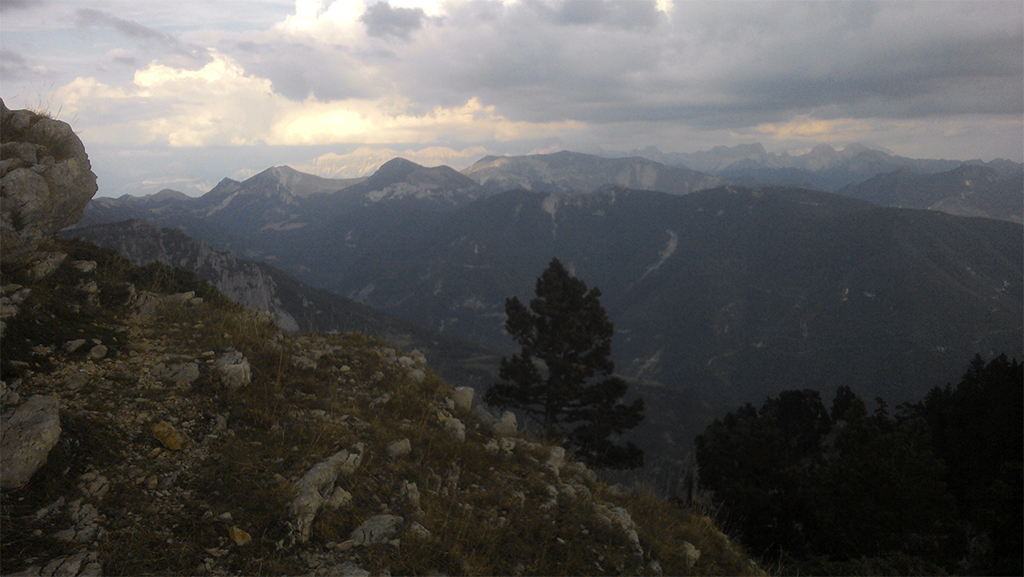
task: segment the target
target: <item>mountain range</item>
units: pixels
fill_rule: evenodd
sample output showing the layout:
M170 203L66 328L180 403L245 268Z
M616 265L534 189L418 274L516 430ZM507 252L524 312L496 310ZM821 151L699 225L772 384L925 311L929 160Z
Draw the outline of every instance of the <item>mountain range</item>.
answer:
M882 205L935 210L957 215L996 218L1024 223L1024 178L1008 176L991 167L964 163L951 171L931 174L919 174L906 169L880 174L862 182L845 186L838 193Z
M611 187L653 190L674 194L686 194L724 184L724 179L686 168L669 166L640 157L618 158L612 159L565 151L559 153L508 157L486 156L462 172L492 192L499 192L518 189L551 192L591 192Z
M653 147L633 151L630 155L647 158L672 166L679 166L726 178L736 183L754 186L769 184L806 187L835 192L846 186L866 180L876 175L905 169L923 175L950 171L964 164L980 165L991 168L1008 178L1020 178L1024 169L1021 164L1003 159L997 159L990 162L906 158L884 150L853 143L840 150L823 143L802 154L768 153L760 143L738 145L731 147L720 146L707 151L692 153L664 153Z

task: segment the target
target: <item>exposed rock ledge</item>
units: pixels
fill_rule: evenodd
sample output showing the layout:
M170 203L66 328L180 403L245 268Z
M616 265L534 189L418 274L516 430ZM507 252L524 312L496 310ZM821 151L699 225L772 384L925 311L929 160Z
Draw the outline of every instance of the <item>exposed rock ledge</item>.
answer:
M0 242L4 248L0 256L4 264L29 263L38 247L59 230L77 222L81 217L84 207L97 191L97 182L83 144L68 124L27 110L9 110L0 99L0 133L2 137L0 152Z

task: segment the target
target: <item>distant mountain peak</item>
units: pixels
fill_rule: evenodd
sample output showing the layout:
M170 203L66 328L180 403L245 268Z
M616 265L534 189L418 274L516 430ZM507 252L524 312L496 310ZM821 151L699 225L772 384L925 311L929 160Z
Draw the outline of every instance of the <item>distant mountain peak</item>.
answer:
M490 156L482 159L466 169L462 173L493 192L519 189L552 192L590 193L616 186L638 189L653 190L675 194L684 194L722 184L722 179L686 168L669 166L640 156L612 158L569 151L560 151L555 153L502 157Z

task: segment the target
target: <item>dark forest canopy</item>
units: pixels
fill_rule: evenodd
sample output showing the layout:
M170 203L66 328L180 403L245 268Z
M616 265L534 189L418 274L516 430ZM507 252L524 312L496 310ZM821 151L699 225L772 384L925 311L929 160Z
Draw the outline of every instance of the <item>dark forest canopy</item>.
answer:
M1024 374L1020 363L1003 355L987 363L977 355L957 386L935 387L921 402L900 404L892 415L880 397L873 412L849 387L839 387L830 411L826 409L817 390L792 390L769 399L758 409L748 404L711 424L695 442L702 483L712 491L729 523L733 523L755 553L780 562L794 571L825 574L894 572L917 573L1022 574L1022 540L1022 449L1024 445Z

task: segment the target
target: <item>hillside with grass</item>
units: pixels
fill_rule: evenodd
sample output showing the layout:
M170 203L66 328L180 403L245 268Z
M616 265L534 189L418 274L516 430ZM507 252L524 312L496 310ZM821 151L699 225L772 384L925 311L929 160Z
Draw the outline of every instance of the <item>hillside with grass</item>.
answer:
M761 574L759 567L702 512L663 501L642 490L626 491L606 484L563 451L520 432L508 414L497 420L475 405L471 389L453 389L431 371L429 359L359 334L284 334L268 316L246 311L188 273L161 265L134 266L113 252L79 240L53 240L43 249L68 256L45 278L35 278L28 269L5 265L2 271L3 333L4 492L0 495L0 556L3 574L45 575L192 574L218 575L517 574ZM25 423L19 412L35 405L55 406L60 432L44 461L19 487L11 472L14 423Z

